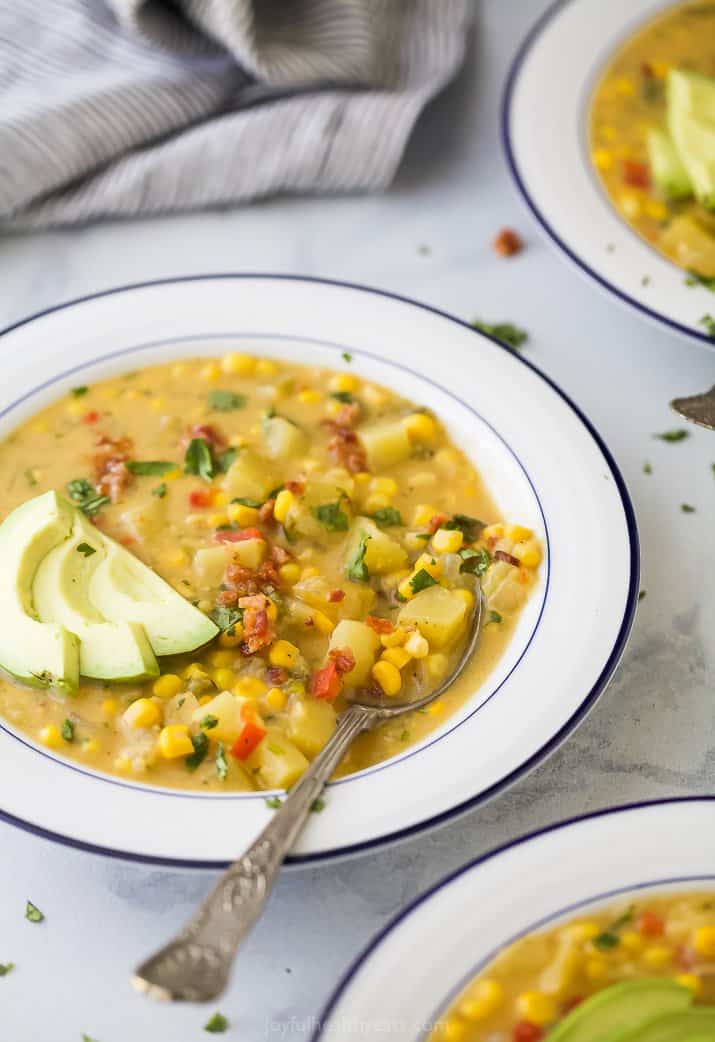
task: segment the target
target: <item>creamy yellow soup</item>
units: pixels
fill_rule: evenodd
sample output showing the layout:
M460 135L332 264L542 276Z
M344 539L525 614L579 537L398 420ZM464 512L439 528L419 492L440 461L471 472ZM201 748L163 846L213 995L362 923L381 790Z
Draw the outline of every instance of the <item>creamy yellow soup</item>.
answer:
M715 1006L715 891L626 898L538 933L529 934L507 947L466 987L432 1033L428 1042L538 1042L556 1029L572 1011L585 1008L586 1000L622 983L665 978L687 990L682 1003L695 1008ZM592 1031L588 1037L620 1038L615 1022L604 1035ZM712 1036L693 1032L692 1038L715 1037L715 1019L711 1023Z
M33 417L0 443L0 482L3 517L26 500L51 489L68 498L104 534L123 545L216 623L222 632L209 644L187 655L160 660L161 676L143 683L121 684L83 680L75 695L23 687L4 676L0 681L0 716L38 742L94 768L153 784L192 789L239 790L286 788L293 784L331 735L345 701L359 689L386 700L419 696L433 689L454 668L473 614L475 579L482 583L488 602L479 650L465 676L438 702L360 737L338 771L348 773L397 754L441 724L487 676L502 652L538 572L542 552L535 536L515 519L500 517L476 470L430 412L353 373L348 358L341 372L230 353L221 358L184 360L135 371L73 391Z
M695 0L669 8L627 40L610 61L595 90L590 108L590 137L592 161L606 192L624 219L652 245L679 266L708 278L715 278L715 215L691 198L676 200L658 191L649 159L648 135L654 128L660 130L666 126L666 79L669 69L683 69L715 77L715 4L710 0Z

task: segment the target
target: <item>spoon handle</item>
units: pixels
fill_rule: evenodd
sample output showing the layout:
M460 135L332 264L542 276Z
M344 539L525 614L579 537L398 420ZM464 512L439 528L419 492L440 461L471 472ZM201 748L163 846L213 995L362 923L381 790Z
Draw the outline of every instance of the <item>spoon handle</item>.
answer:
M219 995L225 988L238 947L260 916L282 864L302 828L314 802L318 798L345 751L356 736L375 722L377 714L369 708L354 704L342 714L332 737L287 796L267 826L249 848L225 873L178 935L137 969L133 978L134 987L158 999L171 1000L206 1001Z

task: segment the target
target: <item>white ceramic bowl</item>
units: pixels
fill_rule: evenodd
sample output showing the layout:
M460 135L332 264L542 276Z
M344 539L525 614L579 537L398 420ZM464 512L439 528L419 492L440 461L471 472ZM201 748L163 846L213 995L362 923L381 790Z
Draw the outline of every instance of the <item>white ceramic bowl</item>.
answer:
M703 314L713 309L713 294L705 288L685 286L686 273L661 256L633 231L612 205L590 163L588 141L588 109L595 84L615 50L640 27L674 4L669 0L558 0L533 27L517 54L507 79L502 112L502 136L510 169L523 198L546 233L579 268L617 298L647 316L715 347L699 323Z
M465 985L492 960L499 949L526 934L616 899L619 895L689 889L715 890L715 797L645 803L584 817L528 836L462 868L407 908L372 942L349 969L320 1019L311 1042L341 1042L353 1038L368 1041L395 1037L402 1042L422 1042Z
M387 762L330 785L325 812L312 818L297 845L293 861L309 861L361 852L446 819L488 797L535 765L569 733L602 691L616 665L631 627L638 590L638 545L632 506L614 462L587 421L548 380L516 355L467 326L436 311L384 293L336 283L272 276L217 276L128 287L75 302L14 326L0 337L5 375L0 394L0 436L70 387L143 365L186 355L219 353L230 348L341 367L343 351L352 354L352 369L434 409L475 462L504 513L533 527L547 548L539 579L506 652L489 678L461 710L424 741ZM5 819L76 846L152 862L216 866L232 859L253 839L270 816L263 793L208 794L169 790L108 776L63 759L0 722L0 805Z

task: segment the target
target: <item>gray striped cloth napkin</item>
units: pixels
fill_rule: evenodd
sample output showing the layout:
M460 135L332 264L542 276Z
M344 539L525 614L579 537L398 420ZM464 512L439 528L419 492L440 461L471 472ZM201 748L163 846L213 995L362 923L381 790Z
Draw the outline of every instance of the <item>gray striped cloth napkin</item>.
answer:
M41 0L0 0L0 222L5 226L46 227L106 217L114 218L228 205L284 191L321 193L381 189L392 180L411 129L425 104L455 73L463 57L471 0Z

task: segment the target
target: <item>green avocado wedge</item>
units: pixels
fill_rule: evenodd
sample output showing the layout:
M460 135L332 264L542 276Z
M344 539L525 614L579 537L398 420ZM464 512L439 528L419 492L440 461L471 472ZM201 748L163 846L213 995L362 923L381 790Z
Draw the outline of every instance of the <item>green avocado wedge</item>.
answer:
M37 569L32 590L33 601L39 617L43 622L52 622L63 626L78 637L80 642L80 675L89 678L124 682L145 680L159 675L159 668L150 644L142 627L133 623L108 622L88 600L87 593L91 575L106 555L105 540L96 527L75 511L73 528L69 539L50 550Z
M68 538L72 529L74 509L54 492L50 491L25 503L10 513L0 527L0 659L0 667L23 683L39 687L56 687L69 692L77 691L79 679L79 642L77 636L60 624L41 621L38 617L31 596L32 585L39 565L49 552Z
M681 69L671 69L668 74L667 87L667 111L668 127L673 144L692 184L696 199L707 209L715 209L715 78Z
M643 979L617 984L598 992L582 1003L566 1016L548 1036L548 1042L616 1042L621 1040L621 1035L628 1031L628 1042L641 1042L637 1030L659 1017L684 1011L691 1005L692 997L688 989L666 979Z
M656 187L666 196L671 199L683 199L692 196L693 192L692 183L669 134L664 130L653 128L647 134L647 145L651 170Z
M608 1042L715 1042L715 1009L693 1007L680 1012L666 1014L635 1029L609 1037Z

